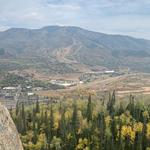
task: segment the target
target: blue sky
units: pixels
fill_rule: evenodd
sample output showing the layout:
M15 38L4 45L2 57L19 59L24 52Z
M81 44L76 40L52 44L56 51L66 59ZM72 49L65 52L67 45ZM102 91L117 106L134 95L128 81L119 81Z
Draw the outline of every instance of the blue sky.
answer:
M113 34L119 34L130 35L135 37L144 38L150 39L150 0L0 0L0 29L1 31L11 27L35 28L39 28L45 26L54 25L77 26L91 30L101 32Z

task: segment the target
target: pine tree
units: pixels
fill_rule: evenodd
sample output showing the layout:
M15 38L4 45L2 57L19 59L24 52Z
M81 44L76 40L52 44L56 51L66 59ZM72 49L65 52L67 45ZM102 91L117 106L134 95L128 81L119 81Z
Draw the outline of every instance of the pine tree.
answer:
M38 138L38 134L35 128L33 131L33 134L32 141L35 145L37 142Z
M16 126L19 133L22 133L23 128L22 119L21 112L19 112L16 119Z
M88 99L87 110L87 120L88 122L92 121L92 105L91 98L91 94L90 94Z
M35 112L37 113L41 112L40 111L39 101L37 99L36 104Z
M112 96L109 92L109 100L107 104L107 109L110 115L110 116L114 116L115 110L114 106L115 106L116 99L115 95L115 91L113 91Z
M145 119L143 124L142 137L142 149L145 150L146 150L147 144L147 139L146 135L147 131L146 119Z
M48 142L49 136L49 132L50 130L48 117L47 113L47 109L44 114L44 117L43 122L45 126L44 131Z
M101 114L100 112L98 116L98 120L97 124L100 132L99 135L100 142L101 150L104 145L105 128L105 125L106 127L105 122L105 117L103 112L101 112Z
M53 138L54 134L54 122L53 109L52 104L50 107L50 120L48 121L44 120L46 121L46 133L47 137L48 149L50 149L50 144Z
M120 115L124 112L124 108L122 103L121 102L118 110L118 115Z
M61 138L65 141L66 139L67 130L66 132L67 129L66 126L65 113L63 110L61 117L60 124L59 125Z
M19 101L17 101L16 106L16 117L18 115L19 111Z
M41 114L41 118L40 116L41 120L40 118L41 124L43 124L45 120L44 119L44 111L42 106Z
M22 128L22 132L25 136L26 132L26 120L24 107L24 103L22 103L22 106L21 113L23 128L22 126L23 130Z
M51 104L50 111L50 131L51 137L53 137L54 123L54 121L53 108Z
M75 133L77 129L77 107L76 102L73 106L73 110L72 119L72 128L74 131Z
M129 110L132 116L135 117L135 107L134 98L131 94L129 100L130 101L129 104L128 104L126 109Z

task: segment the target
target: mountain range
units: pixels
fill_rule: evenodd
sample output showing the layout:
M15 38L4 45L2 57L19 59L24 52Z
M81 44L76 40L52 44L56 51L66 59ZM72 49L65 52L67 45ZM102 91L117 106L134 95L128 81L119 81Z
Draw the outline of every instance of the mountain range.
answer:
M49 26L37 29L12 28L2 32L0 32L0 69L10 69L12 70L18 68L33 68L40 69L54 73L79 72L84 68L89 69L96 67L103 67L111 69L114 69L122 67L127 67L134 71L139 71L150 72L150 40L134 38L129 36L107 34L90 31L78 27L68 26Z

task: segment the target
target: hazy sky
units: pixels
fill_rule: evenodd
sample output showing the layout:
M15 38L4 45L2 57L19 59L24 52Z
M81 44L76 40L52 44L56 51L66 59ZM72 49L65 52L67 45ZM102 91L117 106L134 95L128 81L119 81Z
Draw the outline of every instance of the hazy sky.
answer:
M58 25L77 26L85 28L90 30L107 33L120 34L131 35L137 37L147 38L150 39L150 0L0 0L0 30L4 30L11 27L37 28L49 25Z

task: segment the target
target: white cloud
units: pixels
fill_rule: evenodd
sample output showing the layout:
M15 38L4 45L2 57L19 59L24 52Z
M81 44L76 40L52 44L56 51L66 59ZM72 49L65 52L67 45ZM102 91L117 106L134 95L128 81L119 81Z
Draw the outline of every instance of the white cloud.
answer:
M38 28L43 26L52 25L57 25L55 24L64 25L71 25L78 26L92 30L103 32L121 34L128 34L130 35L148 38L150 39L150 35L146 31L150 31L150 23L149 19L150 15L150 1L148 0L89 0L33 0L0 0L0 23L1 25L0 30L10 27L17 27Z
M9 26L0 26L0 31L4 31L10 28Z

